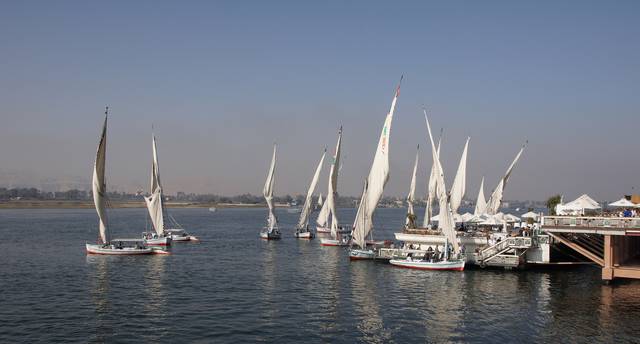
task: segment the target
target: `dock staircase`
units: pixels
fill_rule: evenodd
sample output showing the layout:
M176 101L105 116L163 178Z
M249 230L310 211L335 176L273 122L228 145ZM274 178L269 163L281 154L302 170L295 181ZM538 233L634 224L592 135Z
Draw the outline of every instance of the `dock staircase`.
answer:
M600 266L604 266L604 240L603 235L579 233L553 233L549 232L548 234L553 238L558 241L569 247Z
M489 265L494 265L490 263L495 260L499 260L503 261L499 265L505 265L505 260L511 261L511 265L515 266L519 266L519 259L526 251L528 249L532 247L532 237L509 237L495 244L484 249L478 253L476 260L477 264L483 267Z

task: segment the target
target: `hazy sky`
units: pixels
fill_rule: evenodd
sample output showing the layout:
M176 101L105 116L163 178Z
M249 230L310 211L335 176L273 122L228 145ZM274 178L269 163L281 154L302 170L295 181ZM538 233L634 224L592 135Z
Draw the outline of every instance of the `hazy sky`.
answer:
M447 179L450 184L467 134L471 136L466 196L475 199L481 176L486 176L485 193L490 193L525 139L530 142L506 189L506 199L544 199L555 192L574 197L586 192L599 200L611 200L640 187L640 152L638 141L640 98L640 1L451 2L341 1L332 2L220 1L184 2L138 1L3 1L0 6L0 170L43 178L90 177L105 104L111 105L107 160L109 184L148 190L153 122L158 139L161 173L165 190L232 194L261 192L271 156L271 142L279 142L275 194L304 193L324 146L334 148L338 126L344 125L343 166L339 188L342 195L357 195L371 164L379 133L400 74L405 76L390 139L391 173L386 195L405 195L417 143L422 146L419 189L423 195L431 162L421 104L431 108L433 128L444 128L442 157ZM326 168L319 187L326 194Z

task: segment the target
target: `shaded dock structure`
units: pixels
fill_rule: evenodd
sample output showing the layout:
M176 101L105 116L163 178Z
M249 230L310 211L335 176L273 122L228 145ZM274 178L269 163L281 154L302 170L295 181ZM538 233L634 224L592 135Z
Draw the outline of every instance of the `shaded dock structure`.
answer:
M569 216L543 216L541 222L541 229L556 241L562 243L602 268L602 280L609 281L619 278L640 279L640 218L626 217Z

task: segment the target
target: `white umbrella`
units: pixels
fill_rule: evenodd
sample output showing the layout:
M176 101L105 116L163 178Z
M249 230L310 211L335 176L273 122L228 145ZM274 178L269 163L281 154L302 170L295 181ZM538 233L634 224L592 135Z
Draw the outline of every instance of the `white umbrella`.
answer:
M630 201L625 198L623 198L615 202L607 204L612 207L631 208L635 208L640 206Z
M528 212L526 213L521 215L522 218L530 218L536 220L537 220L539 215L537 213L533 212Z

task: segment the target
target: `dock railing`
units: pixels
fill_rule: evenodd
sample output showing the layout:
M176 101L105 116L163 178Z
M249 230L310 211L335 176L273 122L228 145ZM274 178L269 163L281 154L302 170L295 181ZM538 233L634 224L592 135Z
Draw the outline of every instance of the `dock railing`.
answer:
M569 227L592 228L623 228L640 229L640 218L636 217L609 217L587 216L543 216L541 221L542 227Z
M530 248L532 245L532 237L508 237L491 246L486 248L479 253L478 259L481 263L485 262L510 249L517 248Z

